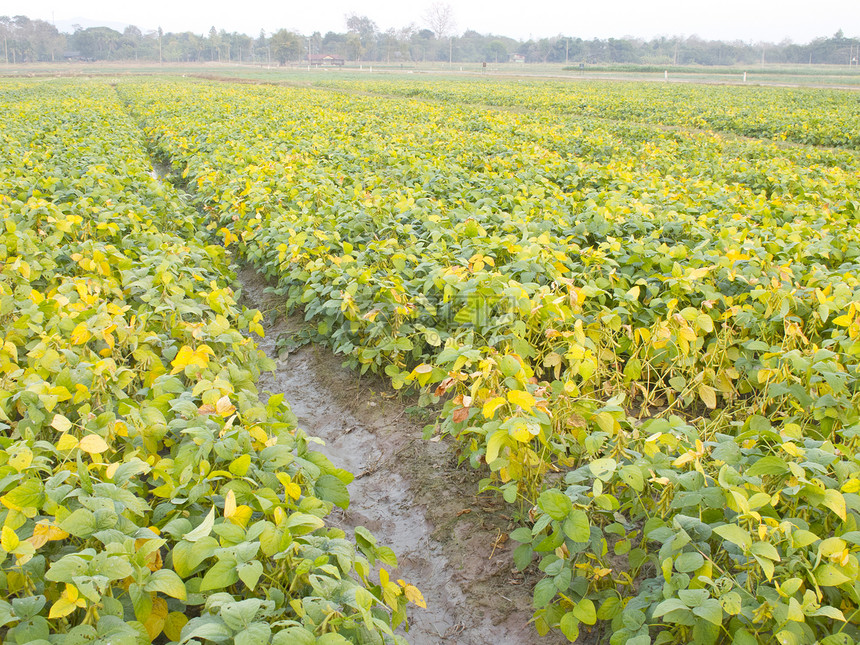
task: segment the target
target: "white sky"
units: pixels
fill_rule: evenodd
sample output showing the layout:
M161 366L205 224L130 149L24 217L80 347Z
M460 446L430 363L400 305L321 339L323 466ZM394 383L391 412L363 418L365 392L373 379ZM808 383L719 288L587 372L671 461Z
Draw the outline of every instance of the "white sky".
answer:
M709 39L778 42L786 38L802 43L843 30L846 36L860 36L860 3L856 0L722 0L609 0L447 0L453 10L458 34L467 29L524 39L562 34L589 39L631 35L646 38L663 35L698 36ZM208 32L210 27L257 35L262 28L269 32L283 27L305 34L314 32L345 31L345 15L352 13L369 16L383 30L415 23L420 27L427 26L423 16L433 0L423 0L413 3L408 0L235 0L229 3L218 0L152 0L119 2L112 0L3 0L0 4L0 14L12 16L22 14L34 19L53 20L60 28L83 19L100 24L134 24L145 31L160 26L166 31Z

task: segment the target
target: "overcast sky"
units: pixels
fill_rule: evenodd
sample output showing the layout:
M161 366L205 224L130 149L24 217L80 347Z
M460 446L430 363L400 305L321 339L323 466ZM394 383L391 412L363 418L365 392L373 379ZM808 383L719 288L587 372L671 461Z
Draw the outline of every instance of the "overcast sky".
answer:
M818 36L829 36L841 29L849 36L860 36L860 2L855 0L710 0L704 3L691 0L485 0L450 0L458 34L467 29L524 39L562 34L589 39L630 35L645 38L663 35L698 36L709 39L779 42L786 38L802 44ZM270 32L283 27L305 34L314 32L345 31L345 15L352 13L369 16L382 30L414 23L420 27L427 26L423 17L433 0L413 3L406 0L339 0L266 2L259 0L237 0L233 2L189 0L147 0L135 2L117 2L113 0L3 0L0 4L0 14L13 16L19 14L54 22L62 30L74 22L86 21L118 27L132 23L145 31L160 26L166 31L208 32L211 27L256 35L263 29Z

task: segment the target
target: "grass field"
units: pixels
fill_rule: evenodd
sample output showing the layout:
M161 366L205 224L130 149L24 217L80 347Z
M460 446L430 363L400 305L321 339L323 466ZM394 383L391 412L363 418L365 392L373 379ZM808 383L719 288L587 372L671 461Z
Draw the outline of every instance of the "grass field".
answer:
M6 79L0 85L5 115L0 200L4 213L2 296L3 505L6 641L27 642L53 634L119 635L131 642L399 642L407 605L422 606L421 580L395 580L396 555L366 529L342 530L330 521L334 506L347 507L352 475L311 448L314 428L298 430L281 396L261 403L254 384L270 365L251 339L262 332L260 314L235 304L230 266L253 267L267 278L284 311L300 314L308 324L281 343L285 350L308 341L329 347L357 372L376 374L429 410L425 433L481 473L480 490L494 493L514 520L512 565L535 578L531 609L537 633L586 643L852 643L860 640L860 410L860 102L851 90L561 80L543 78L448 78L444 69L314 72L214 66L203 73L264 84L181 78L193 69L171 68L172 77L141 78L153 69L117 70L103 66L78 70L92 79ZM787 68L774 77L805 77Z
M18 77L59 75L88 76L143 74L210 74L249 80L306 82L334 78L350 78L355 75L382 74L407 82L419 74L445 78L481 77L498 78L544 78L576 80L615 80L665 82L664 73L668 71L668 81L672 83L797 86L852 88L860 87L860 71L855 67L828 65L798 66L769 64L746 67L652 66L608 65L602 66L590 65L581 70L576 65L491 63L485 68L479 63L395 63L375 62L367 63L349 62L343 68L313 69L296 62L280 68L277 64L240 64L124 63L99 62L95 63L74 63L11 65L0 65L0 76Z

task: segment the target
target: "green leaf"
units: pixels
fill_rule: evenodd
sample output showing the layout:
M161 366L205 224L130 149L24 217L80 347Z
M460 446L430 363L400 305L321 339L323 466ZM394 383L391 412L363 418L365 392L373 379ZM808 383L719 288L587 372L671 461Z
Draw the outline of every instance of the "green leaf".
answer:
M291 626L279 631L273 636L271 645L316 645L317 641L313 633L300 626Z
M603 458L589 462L589 469L595 477L605 482L610 480L617 467L617 463L615 459L611 458Z
M789 468L786 462L781 458L774 456L766 456L759 459L746 471L746 475L751 476L776 476L785 474L789 472Z
M793 545L796 548L801 548L812 544L820 539L817 535L807 530L798 529L793 531L791 536Z
M538 507L545 511L553 520L560 521L566 518L572 509L572 503L569 497L554 489L550 489L541 493L538 499Z
M331 502L337 506L345 510L349 508L350 498L349 493L346 485L338 478L329 474L323 474L317 480L314 486L315 495L322 500Z
M247 586L249 590L253 591L263 572L263 565L259 561L256 560L240 564L237 570L238 575L241 581Z
M733 636L732 645L758 645L759 641L755 636L745 629L740 628L735 631Z
M713 529L715 533L726 540L735 544L745 549L749 549L752 544L752 540L748 532L742 529L738 525L732 524L724 524Z
M521 526L510 533L509 537L513 540L522 543L531 543L532 539L532 534L529 528Z
M550 578L544 578L539 581L535 587L533 601L535 609L541 609L550 603L558 591L552 579Z
M771 560L778 561L782 560L776 548L771 544L767 542L755 542L750 549L753 554L767 558Z
M533 555L533 551L530 544L519 544L514 550L513 555L514 563L517 569L521 571L525 569L531 562Z
M835 620L846 622L846 619L842 611L834 607L830 606L823 606L813 612L812 615L819 616L825 616Z
M211 536L206 536L193 543L187 542L183 540L177 543L172 552L172 559L174 570L178 573L181 578L188 578L201 563L208 558L213 556L215 552L220 546L217 540Z
M621 468L620 473L621 479L632 489L637 492L642 492L644 489L644 478L641 469L636 466L629 465Z
M94 513L87 509L81 508L76 510L59 523L60 528L70 534L83 539L89 538L98 528Z
M659 618L670 612L678 610L688 610L687 605L677 598L670 598L659 603L655 608L653 614L653 618Z
M723 614L722 608L718 600L714 599L708 599L699 606L692 609L692 612L696 615L708 621L713 624L718 626L722 624Z
M268 624L260 622L256 622L249 625L235 636L234 641L235 645L258 645L262 643L268 643L271 636L271 628Z
M485 460L489 466L497 459L502 447L508 442L509 432L504 429L498 429L490 437L487 443Z
M87 562L82 558L76 555L66 555L59 560L51 564L50 568L45 575L45 579L55 582L60 582L73 583L73 578L84 574L88 568Z
M568 518L564 522L562 527L565 534L568 538L574 542L584 543L590 541L590 525L588 517L586 513L579 509L573 509L570 513Z
M286 523L293 535L304 535L322 528L326 525L322 519L314 515L296 512L289 516Z
M213 506L210 511L200 524L196 528L185 535L184 540L188 542L195 542L204 537L209 536L214 525L215 515L215 507Z
M678 589L678 598L685 603L688 607L692 608L700 606L708 600L709 596L709 592L704 589Z
M257 598L252 598L244 600L225 604L221 607L220 614L226 625L230 628L235 631L243 630L253 623L261 606L263 601Z
M579 621L576 617L573 612L567 612L562 617L560 621L560 628L564 636L571 642L575 642L579 636Z
M173 571L169 569L161 569L151 574L145 584L144 589L151 592L160 592L184 602L187 597L185 584L181 578Z
M210 591L223 589L237 582L239 578L235 563L228 560L223 560L216 563L208 570L204 576L200 586L200 592Z
M577 618L580 621L588 625L594 625L597 619L596 610L593 601L587 598L584 598L573 607L572 612Z
M765 417L760 415L754 414L749 419L749 426L750 430L756 433L762 433L770 430L772 426L769 420Z
M814 572L814 577L817 583L821 586L837 586L851 581L851 577L844 574L841 570L830 564L821 564Z
M698 570L704 563L704 558L699 552L684 552L675 558L674 567L675 565L676 570L682 573L688 573Z
M719 600L723 610L728 614L734 616L740 613L742 606L742 599L739 593L734 591L730 591L721 596Z
M4 600L0 600L0 628L10 623L19 620L19 619L14 613L10 604Z
M31 479L18 486L2 497L3 504L9 508L22 511L29 510L38 510L43 504L45 497L43 491L42 484L37 480Z
M205 615L191 619L183 628L181 632L181 639L180 643L184 643L192 639L206 639L211 640L217 643L225 642L232 637L233 633L226 625L221 618L209 615Z

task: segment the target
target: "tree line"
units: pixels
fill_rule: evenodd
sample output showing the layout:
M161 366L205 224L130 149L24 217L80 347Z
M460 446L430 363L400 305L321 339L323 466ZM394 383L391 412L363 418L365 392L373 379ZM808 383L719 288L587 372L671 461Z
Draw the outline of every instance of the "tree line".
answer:
M779 43L753 43L685 37L583 39L561 35L524 41L470 30L455 34L449 7L436 5L425 18L426 26L412 24L399 29L382 30L367 16L351 15L346 18L346 31L303 35L287 29L270 32L261 31L256 37L212 27L207 33L147 31L129 25L121 32L108 27L75 28L72 34L61 33L51 23L22 16L0 16L1 62L10 64L68 60L176 62L221 62L283 65L307 60L308 55L325 54L355 62L413 63L418 62L503 63L515 58L524 62L584 64L687 65L752 65L764 63L856 65L860 59L860 37L846 37L841 30L832 36L817 38L803 45L786 40Z

